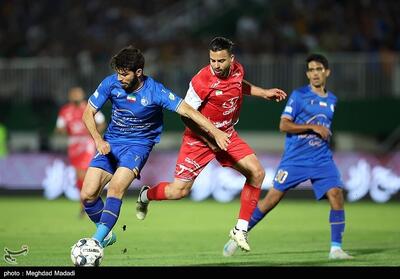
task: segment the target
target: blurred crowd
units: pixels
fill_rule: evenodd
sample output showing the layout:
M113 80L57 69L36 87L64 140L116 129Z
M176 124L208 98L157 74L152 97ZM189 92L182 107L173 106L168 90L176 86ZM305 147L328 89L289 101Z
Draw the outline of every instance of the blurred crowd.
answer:
M231 37L240 47L239 51L250 53L279 53L289 55L295 53L311 51L328 51L332 52L351 51L379 51L383 49L394 51L400 51L400 3L395 0L374 1L370 0L347 1L343 0L256 0L242 1L206 0L202 1L166 0L127 1L97 0L40 0L36 1L26 0L1 0L0 5L0 57L64 56L73 57L85 54L96 60L108 59L110 55L122 46L132 42L144 49L156 48L163 53L166 59L189 49L193 51L201 47L213 36L219 34Z

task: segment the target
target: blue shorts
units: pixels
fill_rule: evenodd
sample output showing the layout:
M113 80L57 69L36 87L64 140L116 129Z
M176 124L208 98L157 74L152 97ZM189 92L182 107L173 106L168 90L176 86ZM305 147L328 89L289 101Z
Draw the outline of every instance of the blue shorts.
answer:
M114 174L118 167L125 167L132 170L136 169L139 174L146 162L153 147L153 145L146 145L132 144L110 143L111 148L111 152L106 155L102 155L97 152L90 163L90 167L94 167L102 169L112 174ZM140 175L138 175L137 179L140 179Z
M273 181L274 188L280 191L284 192L292 188L296 187L301 183L310 179L311 181L314 194L317 200L319 200L326 197L326 192L332 188L338 187L343 189L343 183L341 180L340 174L334 162L333 161L316 167L304 167L285 165L279 165Z

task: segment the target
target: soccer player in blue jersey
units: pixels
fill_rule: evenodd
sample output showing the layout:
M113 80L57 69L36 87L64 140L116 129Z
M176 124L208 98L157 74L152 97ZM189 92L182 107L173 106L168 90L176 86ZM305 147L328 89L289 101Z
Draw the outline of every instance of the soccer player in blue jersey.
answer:
M116 240L116 235L111 231L119 216L123 195L135 178L140 178L140 172L145 164L154 145L160 141L160 137L163 127L163 109L174 111L181 115L192 119L214 138L221 149L226 150L229 143L229 135L219 130L206 118L190 106L181 98L158 82L143 73L144 65L144 57L140 51L132 46L128 46L112 57L110 65L117 72L105 78L90 97L82 118L96 144L97 153L92 160L85 176L81 196L87 215L98 227L93 237L104 247L113 244ZM108 99L112 104L111 121L103 138L97 130L94 117ZM109 182L105 204L100 196L103 189Z
M330 73L328 61L323 55L313 54L306 59L307 67L306 74L310 84L293 91L281 116L280 130L286 133L286 142L284 151L273 182L273 186L268 192L264 199L260 200L251 217L248 228L249 231L271 211L280 201L288 190L307 180L311 180L316 200L327 198L331 207L329 219L331 230L331 247L329 255L329 259L349 259L354 258L342 250L342 237L345 226L344 199L342 190L343 186L339 172L334 162L329 145L331 134L331 125L337 101L335 95L326 89L326 81ZM231 240L224 245L223 256L232 256L237 249L237 244Z

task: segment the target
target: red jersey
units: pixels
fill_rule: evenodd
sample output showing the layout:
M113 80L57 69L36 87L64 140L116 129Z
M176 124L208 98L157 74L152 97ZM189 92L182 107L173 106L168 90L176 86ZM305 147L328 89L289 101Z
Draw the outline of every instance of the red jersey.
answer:
M72 165L78 168L86 169L91 159L94 155L96 150L94 142L85 125L82 120L83 113L86 107L86 102L83 102L78 106L71 104L67 104L62 107L59 112L56 126L59 128L65 128L69 137L68 138L68 156ZM105 121L103 114L99 111L95 116L96 123L101 123Z
M206 117L218 128L229 133L233 132L234 126L238 121L240 111L243 99L242 83L244 75L244 70L241 64L237 62L233 62L231 65L230 72L227 78L221 79L215 75L210 64L202 69L192 78L185 100L191 106L196 109ZM196 136L190 129L186 128L185 135Z
M82 120L83 113L86 107L86 102L83 102L78 106L71 104L67 104L62 107L59 112L57 122L57 128L64 128L67 130L67 134L71 137L78 136L90 136L88 131Z

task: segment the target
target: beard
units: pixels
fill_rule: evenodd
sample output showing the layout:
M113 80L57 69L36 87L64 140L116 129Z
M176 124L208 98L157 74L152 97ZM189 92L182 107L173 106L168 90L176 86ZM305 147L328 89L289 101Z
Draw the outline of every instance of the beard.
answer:
M214 69L213 69L215 74L219 77L222 78L226 78L229 74L230 70L230 66L228 66L228 67L219 72L215 72L217 71Z
M139 79L136 75L130 83L121 83L121 87L125 90L129 92L132 92L133 91L138 87L139 83Z

